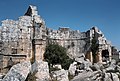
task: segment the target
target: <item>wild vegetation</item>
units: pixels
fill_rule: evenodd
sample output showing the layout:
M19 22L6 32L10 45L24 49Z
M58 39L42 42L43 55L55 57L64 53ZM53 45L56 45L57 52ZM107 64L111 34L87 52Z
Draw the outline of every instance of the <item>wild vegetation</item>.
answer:
M61 65L64 70L65 68L65 70L69 68L70 64L74 61L70 58L69 57L67 54L67 52L66 48L63 47L57 44L48 44L45 51L44 56L44 60L48 62L50 69L53 65L58 64L60 64Z

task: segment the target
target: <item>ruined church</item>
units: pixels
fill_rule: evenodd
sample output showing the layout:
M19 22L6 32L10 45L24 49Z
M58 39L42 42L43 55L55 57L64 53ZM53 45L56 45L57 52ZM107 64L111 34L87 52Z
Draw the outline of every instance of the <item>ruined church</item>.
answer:
M96 27L93 27L89 29L90 30L83 32L78 31L80 30L71 30L70 28L66 27L61 27L57 30L51 29L47 27L46 28L45 22L38 13L37 8L38 7L34 6L30 5L24 16L19 17L19 19L17 20L13 20L7 19L2 21L2 24L0 28L0 68L4 68L8 66L9 65L9 61L11 60L15 63L22 62L22 61L34 59L35 60L42 60L44 59L43 55L45 51L46 46L48 43L49 42L53 42L57 43L62 46L66 48L68 53L69 57L74 58L78 57L82 54L85 54L85 57L91 61L92 62L93 62L93 58L91 48L92 44L92 40L95 39L98 46L98 50L97 50L95 58L96 58L96 62L100 62L109 61L111 60L111 47L112 47L110 43L105 37L103 33Z

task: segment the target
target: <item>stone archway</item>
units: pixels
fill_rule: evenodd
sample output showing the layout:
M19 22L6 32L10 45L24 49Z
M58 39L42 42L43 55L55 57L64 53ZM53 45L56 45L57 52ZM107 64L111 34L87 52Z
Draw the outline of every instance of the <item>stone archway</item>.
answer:
M102 60L103 62L107 62L109 59L109 51L107 50L102 50Z

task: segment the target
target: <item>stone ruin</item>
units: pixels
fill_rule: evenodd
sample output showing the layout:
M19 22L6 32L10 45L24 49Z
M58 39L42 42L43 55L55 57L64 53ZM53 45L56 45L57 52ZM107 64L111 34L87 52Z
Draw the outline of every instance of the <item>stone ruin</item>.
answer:
M98 50L96 55L97 61L95 62L101 62L110 61L111 59L111 53L112 55L111 47L112 47L110 42L108 41L107 40L104 35L97 27L93 27L89 29L89 30L85 32L81 32L78 30L71 30L70 28L66 27L62 27L57 30L54 30L46 27L45 22L38 13L36 6L34 6L30 5L26 13L17 20L13 20L7 19L3 21L2 20L2 25L0 28L0 64L3 66L0 66L0 71L2 71L6 68L8 67L8 62L10 61L10 57L13 63L14 64L27 60L42 60L44 59L43 55L45 51L46 45L53 42L57 43L60 45L61 45L67 49L69 54L69 57L74 58L78 57L82 54L84 53L87 59L89 59L92 63L93 61L91 49L91 42L94 37L97 41L98 46L99 44Z

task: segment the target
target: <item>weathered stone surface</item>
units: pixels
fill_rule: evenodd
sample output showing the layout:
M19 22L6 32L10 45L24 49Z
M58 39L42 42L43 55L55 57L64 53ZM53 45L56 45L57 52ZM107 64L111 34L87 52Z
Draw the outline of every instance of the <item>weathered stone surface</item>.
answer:
M48 63L40 60L41 61L36 61L32 66L32 72L36 72L35 76L36 76L37 79L35 80L40 81L49 81L50 77L49 76L49 70Z
M103 67L104 66L100 63L94 63L94 65L90 66L92 70L96 71L100 71Z
M31 63L26 61L25 62L14 65L6 75L3 79L2 81L25 81L25 80L31 69Z
M69 81L68 76L68 71L67 71L63 69L62 70L54 71L52 73L52 79L58 81Z
M118 62L117 65L120 66L120 62Z
M115 65L116 64L116 60L112 59L111 62L111 66L112 64Z
M2 76L4 75L0 74L0 79L2 79Z
M115 70L116 66L116 61L113 59L110 64L108 68L106 68L106 71L110 71Z
M85 57L84 53L80 53L82 54L76 56L75 58L75 62L76 61L80 63L83 63L85 61Z
M93 65L92 64L87 58L83 63L85 66L85 68L84 69L88 71L92 71L93 70L89 67Z
M106 81L112 81L110 73L105 73L103 80Z
M99 81L101 79L97 77L101 76L100 75L100 72L98 71L92 72L88 72L84 71L84 72L78 74L78 76L76 76L70 81Z
M3 77L4 79L5 74L4 73L0 73L0 81L2 81Z
M54 30L47 28L46 28L44 20L38 14L37 8L35 6L31 6L30 4L28 11L24 14L26 15L19 17L19 20L6 20L2 21L2 25L0 31L1 33L0 40L3 44L0 45L1 46L0 50L4 48L6 48L0 52L7 55L4 56L14 53L15 54L25 54L25 58L27 57L28 59L32 58L32 52L30 51L34 51L35 53L35 57L37 61L32 65L32 71L30 72L36 72L37 81L42 81L49 80L49 73L48 64L47 62L39 61L40 59L42 60L45 49L47 42L45 41L56 42L60 45L68 49L69 56L72 58L75 58L75 61L77 61L77 64L72 63L69 69L70 74L75 75L77 71L78 73L78 80L85 81L89 80L94 80L98 81L102 76L100 76L100 74L103 75L105 74L105 80L107 81L107 79L112 80L113 77L116 81L117 79L117 75L113 73L108 73L102 72L104 73L98 73L104 68L100 68L103 67L99 64L94 64L93 67L95 70L96 71L90 69L90 66L92 66L92 60L93 60L90 48L91 48L92 39L95 38L96 41L99 46L98 48L99 53L96 54L99 56L96 56L97 62L100 62L105 61L105 63L112 61L111 62L106 69L106 67L104 67L106 72L112 71L114 71L117 69L120 73L120 67L118 66L116 66L116 61L114 60L111 61L111 51L111 45L106 39L104 36L104 34L96 27L91 28L91 29L86 32L82 32L74 30L70 30L69 28L65 27L59 28L58 30ZM4 80L8 79L9 80L14 81L12 80L16 80L16 81L20 79L21 81L24 80L29 72L28 68L27 68L22 64L16 64L18 65L12 67L11 69L5 77ZM61 70L54 72L55 77L57 77L57 80L63 81L67 81L68 80L67 75L68 75L66 71L64 70ZM7 64L5 59L4 59L2 55L0 65L4 66ZM87 58L91 60L91 62L85 59L86 53L86 52L90 52L90 56L91 57ZM35 48L37 49L33 49L31 45L35 45ZM32 39L36 39L35 40L33 43ZM18 56L15 55L17 58L19 55ZM20 58L19 61L21 60Z
M116 66L118 71L120 72L120 66L116 65L118 66Z
M113 73L112 72L113 81L120 81L117 74Z
M106 81L120 81L120 79L119 79L117 74L115 73L105 73L105 76L103 80Z
M83 54L82 53L86 54L86 52L90 51L91 44L91 40L94 38L92 37L96 38L97 42L98 43L100 47L98 47L99 49L100 54L98 59L99 59L98 61L103 60L101 55L103 50L107 50L109 52L108 56L111 56L111 46L108 42L104 36L104 34L96 27L91 28L91 29L86 32L81 32L78 30L70 30L70 28L66 27L61 27L57 30L50 29L45 27L45 21L41 18L39 14L38 15L37 7L35 6L30 5L27 11L24 16L19 17L19 20L9 20L9 19L2 21L2 25L0 31L1 32L0 41L1 39L4 43L2 47L2 48L6 48L1 52L4 54L12 54L14 51L17 52L13 54L20 54L22 53L27 55L27 58L32 58L32 52L30 51L34 51L36 52L35 56L38 61L37 56L40 60L40 58L44 58L42 57L45 51L45 48L47 43L46 41L56 42L60 45L68 49L67 51L70 53L68 53L71 58L80 57L78 56ZM31 45L34 45L36 49L34 50ZM83 59L80 59L77 61L82 62ZM33 44L32 39L35 39L34 44ZM91 57L90 57L87 59L91 59ZM41 53L41 54L38 53L42 52Z
M70 66L68 71L70 71L68 72L72 75L75 75L76 68L77 62L73 62Z
M92 64L89 60L85 58L84 54L81 54L75 58L76 63L75 61L74 63L70 65L69 69L69 73L72 75L78 75L78 74L83 72L84 70L87 71L91 71L93 70L89 67L93 65Z
M109 66L109 64L107 65L107 69L105 65L104 67L103 64L99 63L93 63L95 64L91 66L91 67L93 71L87 71L86 69L82 69L84 70L80 72L76 75L78 76L76 76L70 81L120 81L120 77L119 79L120 75L119 70L119 66L115 64L117 63L114 61L112 61Z
M59 64L55 64L57 65L53 65L53 68L62 69L62 66Z
M2 81L3 76L4 75L0 74L0 81Z

